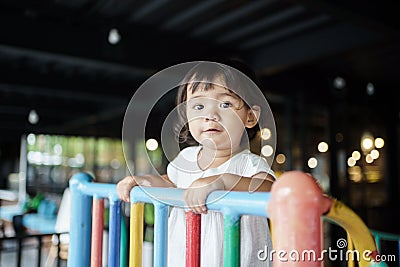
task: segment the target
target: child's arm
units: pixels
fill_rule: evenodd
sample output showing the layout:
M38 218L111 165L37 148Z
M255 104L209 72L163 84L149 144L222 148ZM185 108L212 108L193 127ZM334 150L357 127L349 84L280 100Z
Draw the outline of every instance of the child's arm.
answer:
M250 177L240 177L239 175L229 174L224 174L221 178L224 180L225 190L241 191L256 192L269 192L271 189L272 183L276 180L272 175L265 172L261 172Z
M269 173L262 172L250 177L242 177L238 175L226 173L228 174L211 176L195 180L184 192L184 199L188 207L196 213L207 213L207 209L205 203L207 196L212 192L218 190L249 191L247 192L269 192L271 188L272 184L275 179Z
M125 202L129 202L129 197L131 189L137 185L141 186L152 187L176 187L169 179L167 175L158 175L148 174L150 175L138 176L128 176L123 179L117 183L117 190L119 198Z

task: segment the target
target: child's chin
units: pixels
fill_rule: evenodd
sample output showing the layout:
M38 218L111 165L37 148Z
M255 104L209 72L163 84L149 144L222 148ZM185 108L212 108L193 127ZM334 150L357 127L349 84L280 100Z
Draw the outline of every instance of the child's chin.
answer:
M225 144L216 144L214 143L210 144L210 142L205 142L200 144L204 147L206 147L213 150L228 150L233 148L229 145Z

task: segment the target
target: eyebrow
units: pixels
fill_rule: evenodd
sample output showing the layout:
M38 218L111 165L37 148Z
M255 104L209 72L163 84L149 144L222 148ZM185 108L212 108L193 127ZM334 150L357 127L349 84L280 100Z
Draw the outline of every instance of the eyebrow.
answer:
M237 98L237 96L236 96L231 93L227 93L223 92L225 93L218 93L217 96L220 97L227 96L235 98ZM203 97L207 97L207 96L205 93L204 95L202 94L198 95L197 95L190 98L191 99L193 99Z

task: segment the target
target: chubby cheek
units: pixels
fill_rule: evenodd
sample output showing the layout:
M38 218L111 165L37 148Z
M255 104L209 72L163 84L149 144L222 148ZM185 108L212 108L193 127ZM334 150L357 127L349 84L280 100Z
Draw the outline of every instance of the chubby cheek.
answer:
M236 143L240 142L241 139L243 134L245 131L245 126L242 120L238 119L234 119L236 120L229 121L231 122L225 125L227 133L231 142Z
M229 121L226 121L225 125L226 129L230 132L240 132L244 130L245 129L244 120L245 119L243 119L236 115L237 116L232 116Z
M198 142L199 142L199 141L201 130L198 124L195 120L190 120L192 121L189 121L188 125L190 133L194 139Z
M244 131L244 128L239 125L237 127L231 131L229 133L227 138L232 145L236 145L241 142L240 141Z

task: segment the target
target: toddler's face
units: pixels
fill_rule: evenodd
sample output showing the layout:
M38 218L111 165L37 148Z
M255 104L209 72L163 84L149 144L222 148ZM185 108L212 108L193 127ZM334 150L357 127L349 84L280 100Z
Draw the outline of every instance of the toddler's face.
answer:
M254 116L252 112L239 97L222 86L214 84L210 89L206 90L199 88L193 93L187 88L187 95L186 108L189 125L189 129L194 139L202 145L214 149L222 150L223 149L229 149L233 150L239 146L245 127L250 127L249 122ZM223 83L219 82L217 83L223 85Z

